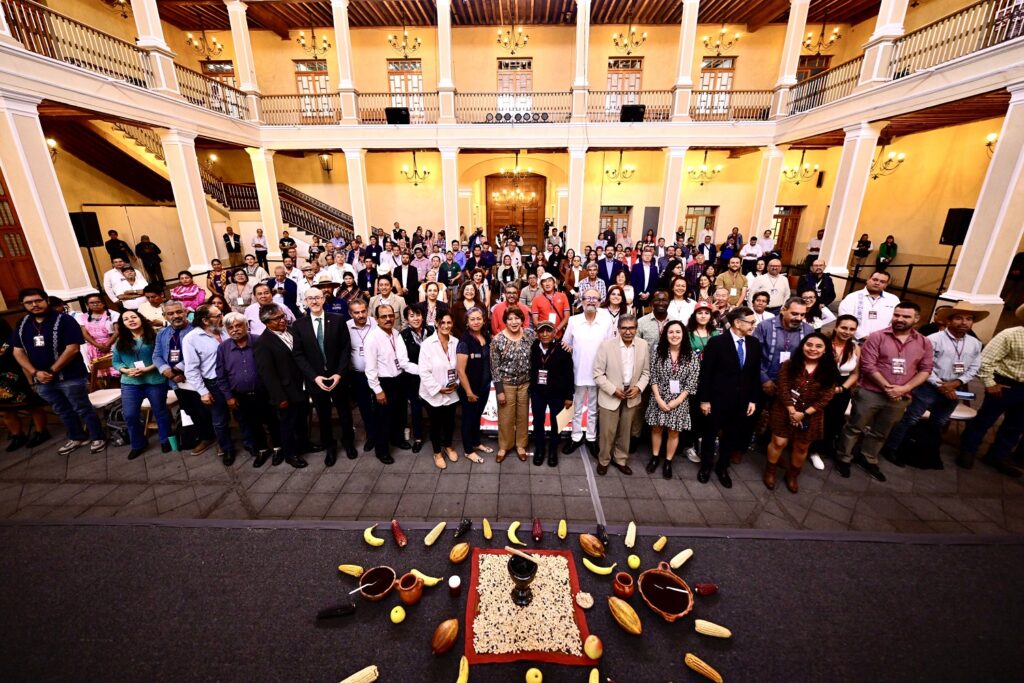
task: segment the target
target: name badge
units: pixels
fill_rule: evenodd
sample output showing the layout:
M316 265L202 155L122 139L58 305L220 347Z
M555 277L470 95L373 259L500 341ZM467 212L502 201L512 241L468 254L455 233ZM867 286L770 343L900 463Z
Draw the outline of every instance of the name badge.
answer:
M137 369L142 370L146 367L146 363L140 360L138 360L134 362L134 367Z
M901 375L905 374L906 370L906 360L901 358L895 358L891 360L892 366L892 371L894 375Z
M679 380L674 379L670 379L669 382L670 393L677 394L681 394Z
M791 353L786 351L782 351L779 355L779 360L780 364L788 361L791 357Z
M730 296L737 296L738 292L736 288L735 289L734 287L729 289L729 292Z
M457 384L457 379L456 370L452 369L447 369L447 384L450 386Z
M45 347L45 339L43 335L37 335L33 337L33 343L34 347L40 348Z
M877 312L872 310L868 312L868 318L869 320L873 320L877 319Z
M953 362L953 370L954 374L959 375L963 374L965 371L965 364L962 362Z
M237 297L237 305L244 305L244 298L242 297Z
M357 347L358 355L359 357L363 357L364 355L364 351L363 347L359 346L361 347Z
M178 364L181 360L181 349L172 349L169 353L169 357L168 359L170 364Z
M395 361L395 365L396 371L401 371L401 368L399 360L396 357Z
M548 382L548 371L543 369L539 369L538 374L537 383L542 386L546 386Z
M550 313L548 317L549 322L550 322L554 324L557 322L557 314L555 313Z

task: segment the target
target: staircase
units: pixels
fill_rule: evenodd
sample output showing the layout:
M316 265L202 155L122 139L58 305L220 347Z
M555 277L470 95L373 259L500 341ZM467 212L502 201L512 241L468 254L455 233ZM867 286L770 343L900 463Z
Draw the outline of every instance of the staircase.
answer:
M283 221L288 227L316 236L325 242L334 236L336 228L347 241L354 237L353 221L350 215L286 184L277 183ZM200 174L204 190L212 199L229 211L258 211L260 207L255 185L247 183L225 183L210 171L200 165ZM158 159L164 160L163 148L158 136L152 130L125 123L115 123L114 128Z

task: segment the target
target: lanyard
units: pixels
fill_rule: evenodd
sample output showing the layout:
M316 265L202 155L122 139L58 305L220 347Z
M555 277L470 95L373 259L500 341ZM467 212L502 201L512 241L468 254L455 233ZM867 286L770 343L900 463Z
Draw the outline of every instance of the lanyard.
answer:
M397 359L397 346L394 335L394 331L388 336L388 340L392 347L395 358Z
M961 362L964 349L965 349L966 337L962 338L958 340L946 331L945 333L952 343L957 362Z
M543 345L540 345L541 356L540 361L541 365L546 368L548 362L553 354L554 350L554 346L553 346L545 352Z

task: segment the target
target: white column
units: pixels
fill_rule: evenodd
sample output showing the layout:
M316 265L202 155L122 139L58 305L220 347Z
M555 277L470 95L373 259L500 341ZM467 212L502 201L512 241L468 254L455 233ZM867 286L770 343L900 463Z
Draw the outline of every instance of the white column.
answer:
M0 91L0 165L23 229L27 244L44 289L51 295L69 299L95 291L69 217L68 210L41 126L37 109L40 99Z
M769 144L763 151L760 167L758 184L756 192L751 223L747 235L752 236L758 236L766 229L771 227L780 184L785 148L780 148Z
M862 204L879 135L888 121L862 123L844 128L845 138L827 219L820 256L826 263L826 272L842 276L848 275L847 264L855 241Z
M349 0L331 0L334 24L339 76L338 86L341 108L341 123L350 124L358 123L358 113L352 70L353 63L348 14Z
M864 54L858 86L862 87L889 81L888 70L895 40L904 34L904 21L909 0L882 0L873 33L864 47Z
M691 76L696 39L699 4L699 0L683 0L683 9L681 19L676 82L673 89L673 106L672 121L684 121L689 119L689 104L693 84Z
M368 214L368 197L366 167L366 150L358 148L344 148L344 152L346 164L352 216L355 235L361 236L366 244L370 233L370 224Z
M582 226L584 209L584 196L586 153L586 147L569 147L569 176L566 245L575 249L576 253L581 253Z
M454 147L440 147L443 209L443 225L446 235L454 235L458 234L459 219L458 212L459 195L458 180L458 148Z
M806 21L810 0L791 0L788 20L780 66L779 75L775 86L772 107L772 117L781 117L788 115L788 95L791 88L797 83L796 76L806 25Z
M436 0L437 10L438 71L439 123L455 123L455 87L453 77L453 60L451 14L451 0Z
M667 243L674 243L674 235L678 220L680 205L680 195L684 177L685 156L688 148L684 146L666 148L663 194L659 215L658 237L664 237Z
M587 116L588 81L589 39L591 0L576 0L577 10L575 44L575 62L574 79L572 87L572 108L571 121L585 121Z
M250 120L259 120L260 105L259 90L255 70L254 59L246 15L247 5L240 0L224 0L228 12L234 51L234 67L239 89L245 93L247 101Z
M276 151L262 148L244 148L250 157L259 202L261 219L264 235L268 243L268 257L275 260L281 257L280 246L280 229L284 226L273 158Z
M155 129L161 138L170 181L189 260L189 270L197 274L210 269L210 260L217 257L217 250L208 208L200 174L194 141L197 134L190 131Z
M964 244L961 249L949 288L942 296L949 299L964 299L976 304L992 307L992 312L984 331L990 334L999 318L1003 301L1000 295L1013 258L1024 234L1024 156L1024 83L1009 87L1011 99L976 205Z
M158 12L156 0L131 0L132 11L138 32L137 45L148 53L152 66L155 82L154 90L158 92L171 93L179 93L174 63L174 54L166 42Z

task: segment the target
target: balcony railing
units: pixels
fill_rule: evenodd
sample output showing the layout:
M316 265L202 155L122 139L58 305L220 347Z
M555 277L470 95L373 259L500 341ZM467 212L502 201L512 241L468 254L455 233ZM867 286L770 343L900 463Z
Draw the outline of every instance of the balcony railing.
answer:
M467 92L455 94L456 120L460 123L562 123L569 121L571 113L571 92L538 92L514 94L491 92Z
M138 126L122 122L118 122L113 124L114 129L122 133L123 136L133 141L159 160L164 161L165 157L164 152L160 138L152 129Z
M248 118L248 107L245 94L241 91L212 78L183 66L175 63L175 67L180 93L187 101L213 111L244 120Z
M599 91L591 90L588 94L587 116L589 121L598 122L619 121L622 107L628 104L641 104L646 106L644 121L667 121L671 119L673 92L669 90L643 91Z
M691 94L690 118L695 121L769 120L773 91L769 90L746 90L724 91L694 90Z
M54 11L29 0L0 0L13 37L30 51L97 73L106 77L150 89L155 84L148 54L135 45L92 28L65 15Z
M266 95L261 97L261 116L264 123L270 125L331 125L339 123L341 116L339 95L335 93L311 95Z
M289 199L293 199L311 206L329 216L334 218L343 223L351 225L353 221L352 216L309 195L283 183L278 183L278 188L279 194L282 200Z
M800 113L845 97L852 93L859 80L863 59L862 55L807 79L799 83L791 90L790 101L790 114Z
M371 92L357 94L357 103L360 124L387 124L385 109L391 107L404 107L409 109L410 124L433 124L437 122L439 105L437 92L411 93L392 93Z
M296 203L289 201L286 197L282 197L281 205L282 219L288 224L303 231L319 237L325 241L333 237L336 229L341 231L343 237L347 240L353 239L354 235L351 225L318 214Z
M983 0L905 35L896 41L889 66L889 78L897 79L1024 35L1024 5L1018 0Z
M260 208L258 196L255 184L227 183L222 183L226 200L225 205L232 210L247 210L258 211Z

